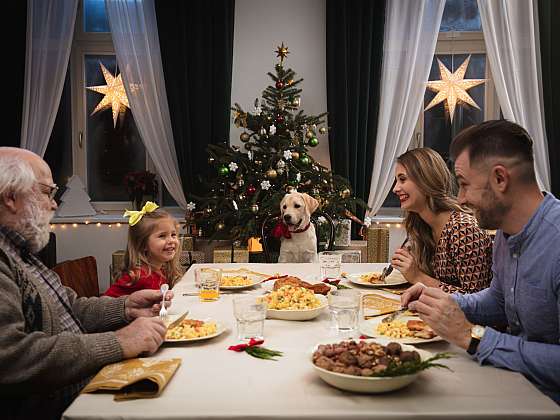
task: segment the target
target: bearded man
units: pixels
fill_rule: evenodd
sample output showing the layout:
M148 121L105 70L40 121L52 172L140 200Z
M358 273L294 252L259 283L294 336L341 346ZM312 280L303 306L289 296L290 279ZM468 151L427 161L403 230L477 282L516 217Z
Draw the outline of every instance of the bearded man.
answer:
M544 393L560 405L560 202L551 193L541 192L535 177L532 141L528 133L520 126L505 120L485 122L465 129L452 141L451 152L459 185L459 202L475 209L481 228L497 229L493 252L493 278L489 288L470 295L448 295L437 289L414 285L403 295L401 304L417 311L438 335L464 349L481 364L488 364L522 373ZM507 325L507 332L498 331L490 325Z
M160 309L161 291L145 290L119 298L76 298L74 291L62 285L57 274L46 268L35 255L48 244L50 222L57 207L54 197L57 189L53 182L51 171L45 161L30 151L14 148L0 147L0 373L0 389L1 417L10 419L23 418L59 419L62 413L92 376L105 365L145 353L150 354L156 351L163 341L166 329L162 321L156 316Z

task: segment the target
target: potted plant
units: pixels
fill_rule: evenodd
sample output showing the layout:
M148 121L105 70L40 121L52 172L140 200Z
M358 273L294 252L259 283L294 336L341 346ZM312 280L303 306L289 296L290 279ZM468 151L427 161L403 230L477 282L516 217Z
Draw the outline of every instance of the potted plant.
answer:
M143 204L145 195L149 197L153 202L158 192L158 185L155 174L146 170L142 171L133 171L126 174L124 178L124 182L128 195L136 210L140 210Z

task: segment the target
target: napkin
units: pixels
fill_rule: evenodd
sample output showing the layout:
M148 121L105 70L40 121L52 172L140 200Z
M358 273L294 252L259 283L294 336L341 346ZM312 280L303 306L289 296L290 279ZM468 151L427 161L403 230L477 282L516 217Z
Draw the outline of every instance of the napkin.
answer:
M362 295L362 301L363 315L365 319L372 317L390 313L391 313L401 308L399 299L392 299L377 293L367 293Z
M84 393L90 393L98 391L107 391L115 393L114 400L117 401L142 398L154 398L159 396L170 380L181 363L181 358L166 359L144 358L135 358L105 366L99 372L82 391Z

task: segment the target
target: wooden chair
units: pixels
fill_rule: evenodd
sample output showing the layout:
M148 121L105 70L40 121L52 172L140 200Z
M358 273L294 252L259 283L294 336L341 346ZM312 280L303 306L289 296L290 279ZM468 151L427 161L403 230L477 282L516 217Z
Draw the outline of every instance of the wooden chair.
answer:
M317 248L318 252L328 250L333 250L334 245L335 231L334 223L329 215L319 211L315 211L311 217L311 222L314 224L317 236ZM280 240L272 237L270 234L275 225L280 221L280 214L276 213L266 217L261 226L261 235L264 255L266 263L273 263L277 262L279 256ZM319 243L318 217L324 217L328 226L327 240L323 247L323 245Z
M99 287L97 269L97 264L94 256L88 256L78 259L65 261L56 265L53 269L59 276L63 285L70 287L77 293L78 297L86 297L99 296Z

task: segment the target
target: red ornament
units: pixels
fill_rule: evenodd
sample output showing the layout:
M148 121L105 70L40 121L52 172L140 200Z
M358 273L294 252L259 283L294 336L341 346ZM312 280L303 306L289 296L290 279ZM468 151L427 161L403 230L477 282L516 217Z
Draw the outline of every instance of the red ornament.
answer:
M278 80L275 85L277 89L283 89L284 87L285 86L283 81L279 80Z
M248 186L246 191L247 195L251 195L255 194L256 190L255 186L251 185Z
M282 115L278 115L276 118L276 122L279 124L283 124L285 120L283 116Z

